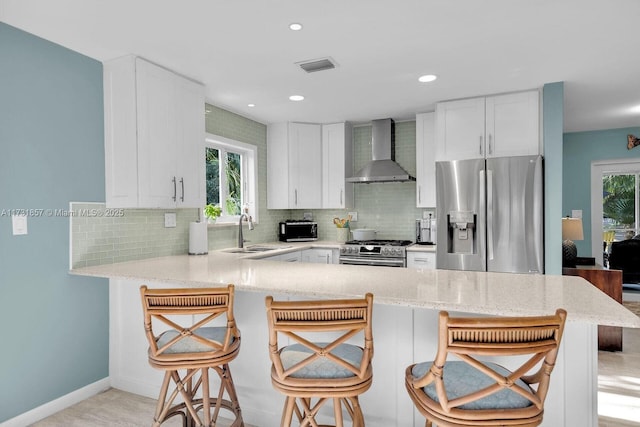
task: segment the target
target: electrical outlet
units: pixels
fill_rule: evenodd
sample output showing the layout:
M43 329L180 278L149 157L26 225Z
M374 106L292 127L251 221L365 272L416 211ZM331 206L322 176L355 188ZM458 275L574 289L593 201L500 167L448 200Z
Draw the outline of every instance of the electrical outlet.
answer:
M165 225L164 223L165 228L172 228L176 227L176 213L165 213Z
M427 209L425 210L423 210L423 219L429 219L431 214L431 218L435 218L435 213L433 210Z
M351 221L357 221L358 219L358 213L356 212L350 212L347 214L351 216Z

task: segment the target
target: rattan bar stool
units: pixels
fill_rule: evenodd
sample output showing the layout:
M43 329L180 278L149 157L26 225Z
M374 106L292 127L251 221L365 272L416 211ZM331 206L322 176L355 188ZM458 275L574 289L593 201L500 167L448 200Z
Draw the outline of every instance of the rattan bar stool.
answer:
M234 285L218 288L172 289L149 289L143 285L140 289L144 318L144 325L149 345L148 355L150 366L165 371L152 426L157 427L172 416L182 416L184 427L201 426L215 426L221 412L233 420L232 427L244 426L236 392L228 363L237 356L240 348L240 333L236 326L233 313ZM220 379L220 386L217 394L210 394L209 370L216 372ZM169 395L169 388L172 383L174 387Z
M371 359L373 355L372 316L373 295L369 293L362 299L306 301L274 301L270 295L266 299L266 305L269 333L269 352L272 363L271 376L273 387L286 396L280 427L290 427L294 412L301 426L318 426L316 419L321 408L325 403L333 401L333 416L337 427L343 427L343 406L351 419L353 427L363 427L365 423L358 396L368 390L372 381ZM349 339L357 340L360 345L346 343ZM279 346L279 335L287 345Z
M559 308L553 316L523 317L496 317L453 318L446 312L440 312L438 348L435 361L415 364L408 367L405 372L406 388L417 409L426 417L426 427L431 427L432 423L440 427L467 426L538 426L543 420L544 404L562 336L567 312ZM492 362L478 359L485 356L499 356L513 358L518 367L512 371ZM446 360L450 354L455 355L457 360Z

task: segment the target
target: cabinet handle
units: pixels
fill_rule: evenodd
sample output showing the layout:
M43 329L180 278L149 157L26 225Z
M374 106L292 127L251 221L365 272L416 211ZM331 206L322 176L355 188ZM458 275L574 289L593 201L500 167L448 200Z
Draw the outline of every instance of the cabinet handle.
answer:
M297 207L298 201L297 188L296 190L295 188L294 193L294 203Z
M175 202L177 199L177 190L176 177L174 176L172 180L174 189L173 201Z
M482 155L483 155L483 138L484 137L480 136L479 141L479 154Z
M492 134L489 134L488 139L488 154L491 155L492 155L493 152L492 147Z
M327 253L326 258L326 264L329 264L329 256Z
M341 188L340 193L340 204L342 207L343 203L343 191Z
M181 201L184 202L184 178L181 178L180 182L181 184Z
M418 189L418 202L420 205L421 201L421 187L419 184Z

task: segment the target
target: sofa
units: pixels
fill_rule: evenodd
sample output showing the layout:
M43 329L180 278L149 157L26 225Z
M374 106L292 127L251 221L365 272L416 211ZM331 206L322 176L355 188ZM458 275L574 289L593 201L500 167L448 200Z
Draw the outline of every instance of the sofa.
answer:
M623 271L623 283L626 285L631 284L640 285L640 239L633 238L631 239L611 243L609 258L609 268L621 270ZM640 288L640 286L630 286L633 288Z

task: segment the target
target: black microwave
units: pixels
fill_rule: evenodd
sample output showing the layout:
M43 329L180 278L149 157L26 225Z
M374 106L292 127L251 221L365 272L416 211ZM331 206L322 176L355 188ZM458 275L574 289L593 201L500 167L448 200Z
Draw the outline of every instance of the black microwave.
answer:
M288 242L303 241L310 241L317 240L317 224L318 223L306 220L287 220L279 223L278 236L280 241Z

